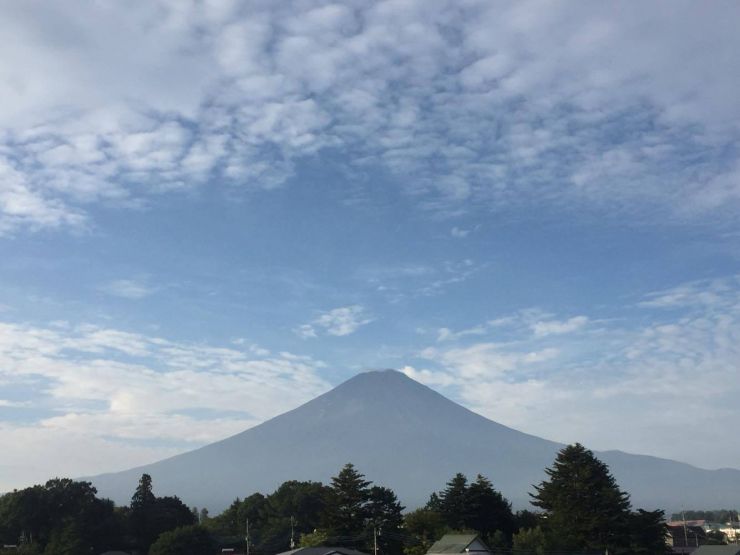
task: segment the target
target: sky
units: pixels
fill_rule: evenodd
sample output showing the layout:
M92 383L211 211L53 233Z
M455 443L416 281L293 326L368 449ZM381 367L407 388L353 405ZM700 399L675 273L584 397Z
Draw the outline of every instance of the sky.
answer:
M53 476L79 476L130 468L218 440L289 410L364 370L393 367L490 419L544 438L676 459L707 468L740 467L740 442L735 440L740 392L740 149L740 4L732 1L611 3L450 0L322 1L143 0L123 3L103 1L56 4L34 1L2 3L0 15L0 283L0 491L42 482Z

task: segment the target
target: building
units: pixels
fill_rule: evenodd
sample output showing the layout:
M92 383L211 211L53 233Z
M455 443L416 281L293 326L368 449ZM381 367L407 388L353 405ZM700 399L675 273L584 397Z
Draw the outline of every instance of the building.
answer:
M732 545L705 545L700 547L693 552L693 555L740 555L740 545L734 544Z
M432 545L426 555L439 554L462 554L491 555L491 551L477 534L472 533L470 534L446 534L439 540Z
M706 543L707 539L705 529L699 525L694 526L690 525L676 525L673 523L668 523L668 545L672 548L672 553L676 554L687 555L695 552L698 548Z
M278 554L279 555L367 555L367 554L356 550L344 547L336 547L321 546L317 547L307 547L295 549Z

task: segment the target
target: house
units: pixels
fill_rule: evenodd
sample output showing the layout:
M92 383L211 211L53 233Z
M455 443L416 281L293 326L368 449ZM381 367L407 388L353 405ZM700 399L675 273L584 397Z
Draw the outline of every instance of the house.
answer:
M740 555L740 545L734 544L732 545L704 545L700 547L693 552L693 555Z
M432 545L426 555L439 554L466 554L491 555L491 551L477 534L471 533L469 534L446 534L439 540Z
M672 553L677 554L686 555L694 552L701 546L707 542L706 530L700 525L692 526L694 525L675 525L669 522L668 527L668 545L672 548Z
M279 555L367 555L367 554L356 550L344 547L329 547L322 546L318 547L307 547L295 549L278 554Z

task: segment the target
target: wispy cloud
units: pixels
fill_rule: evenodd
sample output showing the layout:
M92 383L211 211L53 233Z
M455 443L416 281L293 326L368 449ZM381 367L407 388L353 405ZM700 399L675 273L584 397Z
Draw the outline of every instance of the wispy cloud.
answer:
M541 337L552 335L566 334L583 328L589 321L588 317L582 315L570 318L562 321L554 320L538 321L531 324L530 326L536 336Z
M740 374L735 370L740 356L740 282L735 275L721 279L693 282L651 294L630 314L617 319L588 316L560 317L533 308L456 333L448 330L442 342L417 352L418 363L405 368L406 374L432 386L442 387L478 411L498 421L535 434L566 442L581 441L600 449L614 448L671 457L710 467L717 460L735 460L740 451L722 440L724 432L714 424L733 421L737 416L736 399L740 392ZM492 326L496 321L507 330L506 341L494 342L488 334L501 329ZM689 453L679 445L688 434L692 439L693 451ZM650 435L630 433L650 421Z
M196 345L91 325L42 327L0 322L0 382L18 392L2 401L4 407L44 410L32 420L14 421L11 413L0 425L0 442L15 445L3 461L11 466L18 465L17 471L5 475L0 489L66 472L75 475L127 467L172 454L172 442L182 450L227 436L293 407L329 388L317 374L323 363L308 357L287 353L273 355L261 349ZM79 457L80 450L61 447L65 442L95 456ZM23 461L37 460L36 469L23 467ZM194 415L195 408L212 412L211 416ZM138 447L140 440L152 441L152 448ZM29 383L33 383L33 396L27 392ZM230 409L230 416L222 415L224 409Z
M363 326L373 321L373 320L367 313L366 309L360 305L351 305L349 306L336 308L322 314L308 324L304 324L300 326L295 330L298 335L305 338L310 338L317 337L320 333L324 333L334 336L345 336L353 333Z
M538 338L554 335L568 334L582 330L590 323L589 318L583 315L574 316L563 320L558 320L551 314L536 308L528 308L506 316L500 317L472 327L456 331L447 327L439 328L437 332L437 342L455 341L471 336L484 336L493 334L496 330L509 329L522 333L528 331Z
M738 301L736 289L740 283L740 277L695 281L677 286L666 290L650 293L645 300L638 305L647 308L660 308L667 309L671 308L702 307L718 306L732 304Z
M154 293L156 289L148 285L143 281L127 279L118 279L110 282L102 286L100 289L107 294L128 299L135 300L144 298Z
M471 232L471 230L469 229L464 229L456 226L450 229L450 235L455 238L464 238L468 236Z

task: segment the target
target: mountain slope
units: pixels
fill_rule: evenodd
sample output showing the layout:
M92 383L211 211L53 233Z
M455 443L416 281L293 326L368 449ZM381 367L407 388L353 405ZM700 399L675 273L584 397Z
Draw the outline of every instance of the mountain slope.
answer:
M286 479L326 481L347 462L352 462L372 481L393 488L407 507L413 508L426 502L430 493L440 489L458 471L472 477L482 472L517 506L526 506L532 484L539 482L562 445L508 428L478 415L394 370L363 373L301 406L232 437L156 463L118 473L101 475L91 479L102 495L127 504L142 472L152 474L157 495L177 494L188 504L220 511L234 499L258 491L268 494ZM620 485L631 493L634 505L648 508L715 507L736 506L740 499L740 470L707 471L670 460L611 451L597 454L611 468Z

